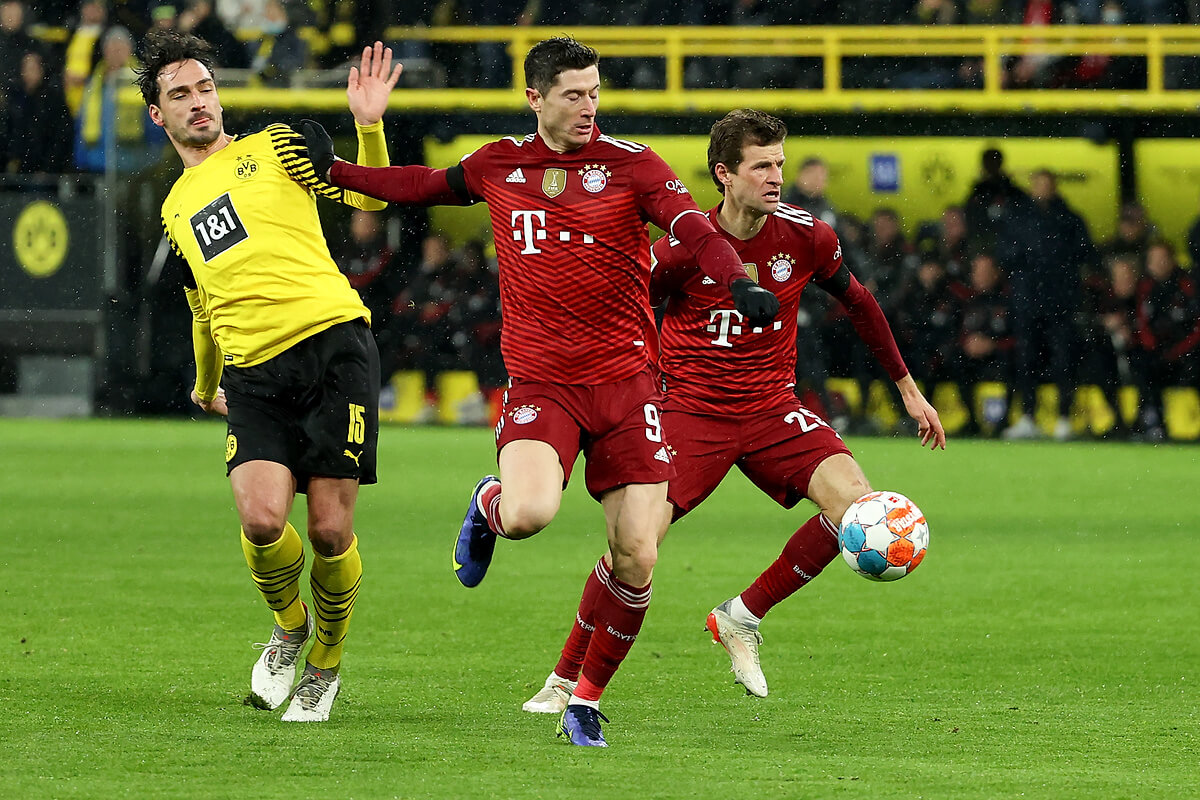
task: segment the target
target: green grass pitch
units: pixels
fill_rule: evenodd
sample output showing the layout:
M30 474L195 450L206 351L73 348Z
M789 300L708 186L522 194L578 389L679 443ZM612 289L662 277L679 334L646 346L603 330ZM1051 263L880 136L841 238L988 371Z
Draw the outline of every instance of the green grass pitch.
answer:
M1200 522L1197 447L952 441L946 453L922 452L914 441L863 439L850 441L874 486L908 493L931 520L931 550L918 572L895 584L874 584L853 575L840 560L764 621L763 662L772 693L766 699L747 698L732 682L726 657L701 628L708 609L742 589L775 555L812 506L784 512L735 474L703 507L673 529L662 550L650 613L639 641L606 693L608 751L573 748L554 738L555 719L519 711L554 664L586 574L603 548L602 513L574 481L556 523L531 541L500 544L490 577L476 590L461 589L451 573L451 548L471 486L495 463L489 431L385 428L381 436L381 484L363 490L357 526L366 573L343 664L345 687L327 726L284 726L276 715L244 705L255 642L266 639L271 622L247 575L223 464L223 426L193 421L0 421L0 587L4 626L0 673L0 788L15 798L891 798L1182 798L1199 796L1200 598L1195 569ZM292 516L302 530L303 500Z

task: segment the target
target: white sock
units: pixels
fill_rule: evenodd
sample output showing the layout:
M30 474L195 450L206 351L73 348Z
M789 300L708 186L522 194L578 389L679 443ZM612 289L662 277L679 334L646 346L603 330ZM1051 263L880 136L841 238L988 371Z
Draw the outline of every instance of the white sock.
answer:
M748 626L754 629L758 629L761 618L754 615L745 605L739 595L730 601L730 615L735 621Z
M572 695L568 701L568 705L577 705L590 707L595 710L599 710L599 701L585 700Z

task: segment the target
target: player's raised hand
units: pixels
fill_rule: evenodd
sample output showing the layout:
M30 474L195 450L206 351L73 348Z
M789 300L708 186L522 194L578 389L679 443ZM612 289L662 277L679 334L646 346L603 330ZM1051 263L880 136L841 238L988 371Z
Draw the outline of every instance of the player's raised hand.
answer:
M773 321L779 309L779 303L774 294L758 285L755 281L748 278L740 278L733 281L730 287L735 307L743 316L752 327L765 327Z
M926 399L917 387L911 376L907 375L897 383L907 414L917 422L921 446L930 446L931 450L946 449L946 435L937 411Z
M373 46L364 47L359 67L351 67L348 82L347 91L349 107L359 125L369 125L380 121L386 109L390 92L396 84L402 72L402 65L398 63L392 66L392 48L385 48L381 41L376 41Z

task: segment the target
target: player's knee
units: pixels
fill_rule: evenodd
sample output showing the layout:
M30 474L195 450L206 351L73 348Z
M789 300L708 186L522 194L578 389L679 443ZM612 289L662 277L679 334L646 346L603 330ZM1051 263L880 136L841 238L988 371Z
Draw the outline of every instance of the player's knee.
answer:
M841 519L854 501L871 491L870 485L863 476L854 476L845 482L839 489L832 503L823 509L823 513L836 525L840 524Z
M657 547L650 542L622 546L612 546L613 572L619 580L632 586L638 587L643 586L650 581L652 573L657 561Z
M308 536L315 552L327 558L333 557L344 553L349 547L353 539L352 531L344 530L340 527L335 525L319 525L309 527Z
M248 509L241 509L242 530L247 540L256 545L263 546L273 543L278 540L282 533L286 524L286 510L281 508L274 508L267 504Z
M505 537L513 539L521 539L534 535L549 525L557 511L557 504L534 500L511 500L506 496L502 496L500 510L501 517L504 527Z

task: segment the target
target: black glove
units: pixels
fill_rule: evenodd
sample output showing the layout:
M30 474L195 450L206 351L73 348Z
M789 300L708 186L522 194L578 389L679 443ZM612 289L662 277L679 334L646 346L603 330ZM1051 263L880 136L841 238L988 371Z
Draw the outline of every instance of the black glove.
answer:
M763 288L749 278L739 278L734 280L730 286L730 290L733 297L735 307L742 315L751 327L766 327L773 321L779 309L779 302L773 293Z
M320 180L328 182L329 178L329 171L336 159L332 139L321 125L313 120L302 119L301 126L308 152L308 156L313 165L317 176Z

